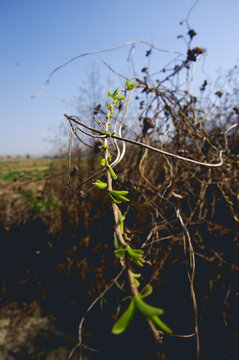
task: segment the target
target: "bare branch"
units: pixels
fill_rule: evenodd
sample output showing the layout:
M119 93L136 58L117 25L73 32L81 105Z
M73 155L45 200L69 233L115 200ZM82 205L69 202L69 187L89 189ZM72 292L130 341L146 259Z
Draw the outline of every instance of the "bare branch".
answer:
M138 142L138 141L127 138L120 136L114 135L116 134L104 133L104 132L91 127L79 121L77 117L73 117L66 114L63 115L80 125L90 130L99 134L104 135L104 137L110 137L139 146L145 148L146 148L164 155L172 157L181 160L207 167L218 167L222 166L223 162L223 158L222 156L223 152L224 151L220 150L219 155L220 162L219 162L215 164L210 163L202 162L196 160L171 153L167 151L156 148L144 143Z
M144 44L158 51L162 52L175 54L183 56L185 55L178 51L162 49L155 46L151 43L147 41L143 40L132 40L134 41L129 41L122 44L118 46L111 48L102 49L90 51L85 53L82 53L78 55L71 58L62 64L58 66L49 74L48 78L43 85L39 93L30 97L35 98L36 98L40 96L42 94L46 87L50 82L54 74L61 69L66 66L82 57L97 54L114 51L127 46L134 44Z

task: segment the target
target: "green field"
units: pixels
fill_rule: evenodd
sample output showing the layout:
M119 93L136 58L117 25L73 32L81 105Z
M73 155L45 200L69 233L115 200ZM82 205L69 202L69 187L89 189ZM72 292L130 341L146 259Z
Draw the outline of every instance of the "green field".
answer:
M24 181L35 180L39 180L43 179L46 175L48 171L57 170L58 167L57 162L49 161L51 160L39 159L4 159L0 161L0 180L7 182L11 182L19 180Z
M18 158L6 159L0 159L0 194L2 210L10 213L17 210L23 212L27 210L35 212L42 212L48 209L51 210L56 210L58 207L58 200L54 189L46 190L45 186L47 179L57 176L57 175L65 172L66 160L31 159L24 159Z

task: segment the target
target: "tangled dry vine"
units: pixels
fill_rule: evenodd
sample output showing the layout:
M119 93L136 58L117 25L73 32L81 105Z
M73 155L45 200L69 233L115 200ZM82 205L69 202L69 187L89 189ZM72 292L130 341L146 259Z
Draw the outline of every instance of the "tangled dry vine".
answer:
M169 202L147 178L143 173L142 163L145 158L146 151L151 150L159 153L164 156L168 156L202 166L209 167L220 167L223 163L222 150L219 151L220 162L216 163L203 162L188 158L159 149L142 142L126 138L122 136L122 128L128 113L128 106L133 93L138 88L145 89L147 85L143 86L136 78L136 82L131 83L127 79L125 88L121 91L116 90L112 93L108 92L108 96L113 99L107 104L108 110L105 124L94 115L95 121L102 126L102 130L93 128L82 122L78 117L65 115L70 125L70 133L79 136L80 132L90 137L104 139L102 146L104 153L104 158L100 159L103 169L100 173L101 177L106 175L107 183L98 179L93 183L98 189L107 191L112 200L112 210L114 215L115 227L114 241L115 251L115 255L119 258L122 268L120 273L97 299L92 304L87 311L88 312L95 304L116 281L123 271L127 272L131 295L131 300L128 308L118 320L113 327L112 332L118 334L124 331L132 321L136 310L138 310L145 315L156 341L161 342L164 332L172 336L173 332L158 316L164 314L162 309L153 307L145 303L143 299L151 293L153 289L149 283L145 285L141 291L138 290L140 283L138 279L142 275L136 267L142 267L145 261L150 263L151 259L145 260L145 255L142 249L132 247L132 243L130 237L124 233L124 222L127 214L122 214L118 204L130 201L126 196L129 191L119 190L113 190L113 182L118 178L113 169L124 159L126 148L125 143L130 143L144 148L145 152L141 159L139 168L141 176L150 187L152 191L166 201ZM199 334L197 316L197 303L194 288L195 264L195 255L190 235L188 230L183 220L179 210L173 205L175 209L175 214L180 223L183 230L183 238L185 257L188 248L189 254L189 267L187 271L193 305L193 309L195 316L195 329L193 334L185 335L180 335L174 334L174 336L185 337L195 336L197 341L197 357L199 360ZM71 358L75 349L82 346L82 327L85 316L81 322L79 328L79 342L70 355ZM117 152L114 161L109 150L109 140ZM116 107L117 113L114 123L113 131L110 131L111 122L113 117L114 107ZM124 111L121 121L119 122L120 114ZM121 142L122 149L117 141ZM70 148L69 150L69 162L70 160Z

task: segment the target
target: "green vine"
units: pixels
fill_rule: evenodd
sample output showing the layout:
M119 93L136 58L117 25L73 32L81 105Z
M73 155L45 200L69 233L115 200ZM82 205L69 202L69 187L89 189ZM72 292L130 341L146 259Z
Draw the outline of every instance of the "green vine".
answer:
M115 223L114 245L115 249L115 255L119 260L123 268L126 268L131 292L131 298L130 303L127 309L118 319L113 326L112 331L113 334L119 334L126 330L132 321L136 312L138 311L144 315L154 333L156 333L157 329L168 334L172 334L172 330L158 317L164 313L163 309L149 305L144 300L144 298L150 295L153 290L151 285L147 284L144 293L141 294L138 290L141 284L138 279L141 275L140 273L135 274L132 268L132 264L142 269L144 265L144 253L142 249L135 249L131 247L124 237L124 222L126 218L122 213L118 205L124 202L128 202L130 201L126 196L128 195L128 191L124 190L113 190L113 181L117 181L117 176L110 163L112 159L109 150L108 140L106 136L104 140L104 144L102 147L105 153L100 162L102 166L106 168L107 183L97 179L93 184L99 189L107 192L111 199ZM112 93L108 89L108 96L113 99L107 104L108 110L106 117L106 122L104 128L107 133L110 126L110 120L114 113L114 107L119 107L119 101L125 100L127 96L121 96L122 91L131 91L138 86L135 82L130 83L127 79L126 84L126 89L118 92L118 88Z

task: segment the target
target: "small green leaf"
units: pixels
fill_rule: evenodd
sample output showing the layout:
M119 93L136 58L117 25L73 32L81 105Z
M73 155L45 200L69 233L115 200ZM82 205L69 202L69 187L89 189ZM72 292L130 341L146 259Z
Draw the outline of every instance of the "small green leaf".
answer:
M133 256L137 258L141 258L144 254L143 250L139 249L133 249L129 248L128 250L130 251L132 257Z
M116 235L114 237L114 248L117 249L121 249L122 247Z
M108 145L104 145L101 147L105 150L109 148L109 146Z
M121 249L115 250L115 255L120 258L125 257L126 253L127 253L132 260L138 265L142 267L143 265L139 259L142 257L143 253L143 251L142 250L132 249L128 247L128 248Z
M147 284L145 288L145 290L143 294L141 294L141 299L143 299L151 294L153 290L152 286L149 284Z
M128 193L128 191L123 191L117 190L119 191L113 190L111 190L110 193L114 195L127 195Z
M102 165L100 166L105 166L106 164L105 159L101 159L100 164Z
M108 169L110 173L112 179L115 180L117 179L117 176L111 166L109 166Z
M129 83L128 79L127 81L126 79L126 86L127 90L130 90L138 86L137 85L135 82Z
M116 281L115 283L118 288L122 291L126 291L125 290L122 285L121 285Z
M174 333L173 332L172 329L167 326L157 315L154 315L150 317L150 319L153 323L153 324L159 328L164 332L170 334Z
M138 294L134 296L136 305L138 310L147 317L150 318L151 316L158 315L162 315L164 312L164 310L160 308L159 308L149 305L143 301L141 296L142 295Z
M94 185L98 188L102 190L107 188L108 185L106 185L108 184L99 180L95 180L97 181L92 184Z
M116 250L115 251L115 255L120 258L124 257L127 250L128 249L118 249Z
M112 333L115 334L119 334L125 331L126 329L132 321L136 312L135 301L133 297L128 308L116 322L113 327L112 329Z
M119 224L125 220L125 216L123 216L119 211L118 214L118 220Z
M117 87L113 94L115 97L117 95L118 89Z
M123 202L114 197L114 195L112 195L109 193L110 196L113 201L117 204L119 204Z
M119 96L116 98L120 101L125 99L127 97L123 96Z
M122 202L122 201L117 198L109 192L109 194L113 201L118 204Z
M140 285L140 281L139 283L138 279L141 275L142 274L138 274L132 273L133 279L136 287L139 287Z
M139 273L133 273L132 271L132 276L135 278L140 278L141 276L141 274Z
M127 248L128 255L131 257L136 264L142 267L143 265L141 261L138 259L142 258L143 254L144 254L142 250Z
M126 196L123 196L128 194L128 191L116 191L113 190L109 191L109 194L115 203L121 203L123 201L131 201L125 197Z
M118 216L118 223L120 227L121 232L123 235L124 231L124 224L125 216L123 216L119 211Z

